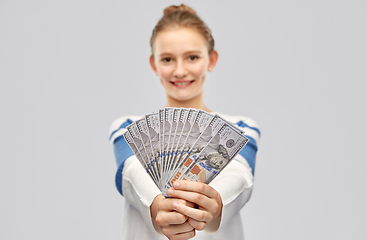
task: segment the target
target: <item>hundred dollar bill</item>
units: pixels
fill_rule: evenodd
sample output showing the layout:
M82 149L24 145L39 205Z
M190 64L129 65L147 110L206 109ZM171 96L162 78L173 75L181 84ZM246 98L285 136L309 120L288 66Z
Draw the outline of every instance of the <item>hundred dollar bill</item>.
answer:
M171 133L173 118L174 108L170 108L166 107L165 109L164 107L164 113L163 132L164 136L163 141L163 154L162 158L164 163L164 167L162 171L163 171L162 178L164 182L167 179L168 165L169 152L169 148L171 137Z
M158 113L159 123L159 137L160 155L160 172L162 177L163 175L163 169L165 169L164 165L165 165L163 157L164 147L163 149L164 137L164 125L163 127L164 121L164 109L159 109Z
M185 108L181 108L180 110L180 114L177 120L176 135L176 136L173 141L173 147L172 154L169 165L169 171L171 172L178 156L180 150L183 145L186 138L185 134L182 134L183 131L189 131L190 127L188 123L185 128L185 126L189 113L189 109Z
M190 149L189 145L191 144L187 140L194 124L196 119L197 113L198 115L199 110L195 109L189 109L188 115L187 116L186 121L182 130L177 151L176 158L174 163L173 170L179 165L182 155L187 152Z
M195 154L198 154L207 144L210 140L221 128L225 123L229 124L231 124L218 115L215 115L211 120L209 124L206 126L205 130L201 131L201 133L199 137L192 145L189 151L183 156L182 155L182 160L180 163L180 165L184 164L189 157ZM170 177L170 181L173 176L172 175L176 174L180 166L176 166L176 171L171 173Z
M205 130L201 132L201 134L198 139L194 142L190 150L189 149L189 154L195 153L199 153L215 134L221 129L224 124L231 124L219 115L215 115L211 120L209 124L206 126Z
M167 176L169 176L170 169L170 165L173 157L174 145L178 138L180 137L178 136L177 135L177 129L180 115L181 109L179 108L174 108L173 111L171 127L170 135L170 139L168 148L167 167Z
M198 181L209 184L228 164L241 150L248 143L249 139L244 136L242 131L241 131L234 125L225 123L215 135L211 139L203 149L197 154L192 155L183 162L176 173L169 182L166 183L163 193L166 197L166 192L172 185L174 181L182 179L187 180Z
M213 115L202 110L199 110L196 117L192 127L186 141L187 141L186 147L190 150L195 142L199 139L200 136L204 131L207 127L214 116Z
M145 116L144 118L137 120L136 122L140 135L146 151L149 163L158 179L158 180L162 179L160 177L160 173L159 173L157 160L153 151L148 127L147 124Z
M202 110L199 110L192 125L191 129L187 137L185 147L189 149L188 150L184 149L181 154L180 158L177 162L177 164L181 164L184 159L190 154L190 151L195 143L197 142L204 131L208 126L210 122L213 118L214 117L213 115ZM175 173L176 166L170 174L170 176Z
M137 149L142 157L142 158L145 163L149 168L149 171L157 186L159 186L159 181L157 175L155 174L153 166L151 162L149 161L148 156L139 131L137 126L136 122L134 122L128 126L127 127L128 132L130 133Z
M156 183L157 187L161 189L161 186L157 185L157 183L155 179L154 179L152 174L151 173L151 168L150 168L142 157L133 140L133 138L130 133L129 131L126 131L123 135L126 141L141 164L144 168L145 170L154 182Z
M158 172L158 176L161 177L161 157L160 159L161 152L159 138L159 117L157 112L155 113L147 114L145 117L147 125L153 153L154 154L154 158L157 160L156 165L157 163L156 168ZM162 180L161 183L162 185Z

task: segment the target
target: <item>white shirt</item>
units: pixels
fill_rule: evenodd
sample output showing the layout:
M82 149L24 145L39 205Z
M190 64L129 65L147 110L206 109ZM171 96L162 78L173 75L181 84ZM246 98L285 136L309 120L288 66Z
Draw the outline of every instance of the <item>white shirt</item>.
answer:
M223 205L219 228L215 233L208 227L202 231L196 231L196 235L193 239L201 240L208 239L244 239L243 227L240 215L240 211L251 195L253 186L253 171L258 142L260 137L260 133L256 123L251 119L246 117L228 116L222 114L218 114L227 120L237 125L244 131L246 136L250 138L250 142L245 147L222 171L209 185L216 189L221 196ZM157 195L161 194L161 192L146 172L134 154L122 160L121 154L116 153L117 144L121 141L124 141L122 135L126 130L128 122L135 121L141 118L136 116L118 118L111 126L110 135L110 141L114 144L117 164L121 172L116 174L117 177L116 182L122 182L121 190L126 200L124 208L122 239L168 239L163 235L157 233L154 228L154 220L152 221L150 214L150 206ZM123 168L120 167L123 160Z

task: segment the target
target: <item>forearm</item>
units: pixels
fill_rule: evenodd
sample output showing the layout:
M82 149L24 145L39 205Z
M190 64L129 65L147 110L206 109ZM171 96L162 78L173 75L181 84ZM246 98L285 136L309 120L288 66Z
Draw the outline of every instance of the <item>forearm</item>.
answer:
M210 184L213 188L217 190L221 197L221 200L223 204L221 215L212 221L205 230L210 232L214 232L218 230L228 222L235 215L241 210L245 203L249 200L252 193L253 179L251 169L235 160L233 160Z
M152 221L150 206L152 205L153 201L157 196L161 194L160 190L158 188L153 181L145 171L135 156L133 156L126 160L122 176L123 176L122 189L123 187L123 195L128 202L137 209L138 209L145 221L147 225L155 229L154 223Z

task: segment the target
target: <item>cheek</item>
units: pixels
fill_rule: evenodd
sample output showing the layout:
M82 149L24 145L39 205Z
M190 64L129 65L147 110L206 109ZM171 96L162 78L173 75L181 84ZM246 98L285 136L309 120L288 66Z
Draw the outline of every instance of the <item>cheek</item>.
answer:
M204 61L196 64L194 64L196 65L192 67L192 72L195 76L200 77L205 77L207 72L207 67L205 62Z
M161 79L159 80L166 82L170 80L172 73L172 69L170 67L164 66L159 66L157 70L159 78Z

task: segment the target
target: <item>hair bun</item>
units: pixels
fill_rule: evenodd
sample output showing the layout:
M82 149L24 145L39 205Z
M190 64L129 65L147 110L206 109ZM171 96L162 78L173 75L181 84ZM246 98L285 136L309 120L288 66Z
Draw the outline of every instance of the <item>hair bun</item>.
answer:
M190 7L186 5L182 4L178 6L174 5L172 5L164 9L163 15L165 15L169 14L173 12L180 11L185 12L189 12L195 15L197 15L195 11Z

